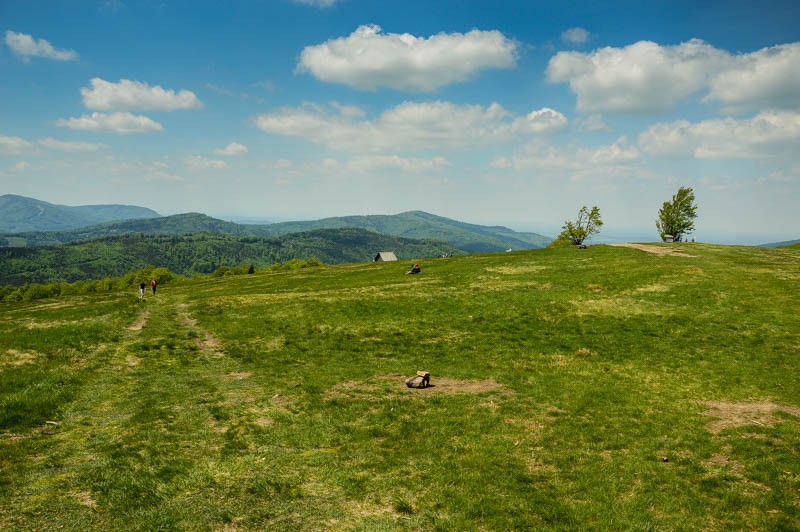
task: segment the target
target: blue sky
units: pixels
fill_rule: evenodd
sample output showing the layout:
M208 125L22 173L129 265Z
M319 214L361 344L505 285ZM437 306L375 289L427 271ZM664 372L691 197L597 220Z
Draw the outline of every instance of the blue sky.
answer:
M608 235L657 238L654 223L659 207L682 186L693 187L699 204L696 237L708 241L756 243L800 236L800 2L697 2L377 1L345 0L155 1L139 0L47 1L3 0L0 6L0 191L67 205L123 203L147 206L163 214L197 211L220 217L303 219L355 214L390 214L416 209L475 223L498 224L552 235L584 205L599 205Z

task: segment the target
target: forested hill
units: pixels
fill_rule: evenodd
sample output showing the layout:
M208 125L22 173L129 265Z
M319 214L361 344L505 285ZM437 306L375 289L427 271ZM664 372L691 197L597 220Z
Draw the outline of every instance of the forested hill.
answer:
M114 221L66 231L28 232L0 236L0 245L31 246L50 246L108 237L134 234L163 235L179 235L199 233L209 233L242 236L273 236L267 231L259 229L261 226L242 225L217 219L198 213L186 213L163 217L118 221Z
M509 248L516 249L530 249L546 247L552 239L539 234L528 232L517 232L503 226L484 226L462 222L420 211L411 211L393 215L381 215L351 216L328 218L313 221L287 222L272 224L264 227L273 235L278 235L323 228L356 227L384 234L409 238L420 238L443 241L471 252L501 251Z
M49 247L0 248L0 284L13 285L99 279L122 276L128 272L150 266L167 268L174 273L185 275L212 272L222 266L234 267L244 264L251 264L258 268L293 259L307 259L315 257L327 264L370 261L377 251L394 251L401 260L438 256L445 253L460 253L452 246L438 242L413 240L388 236L353 228L332 230L320 230L277 237L240 236L205 233L178 235L157 235L131 234Z
M489 227L461 222L419 211L413 211L394 215L350 216L310 221L288 222L265 225L250 225L227 222L196 213L190 213L152 219L117 221L69 231L49 232L31 232L0 236L0 245L25 246L51 245L135 233L180 235L190 233L205 232L243 236L274 237L320 229L358 228L377 233L397 237L440 241L470 252L488 252L509 249L532 249L546 246L551 239L535 233L519 232L500 226Z
M143 207L124 205L100 205L72 206L57 205L31 198L9 194L0 196L0 233L14 233L28 231L61 231L98 224L113 220L139 219L161 217L157 212Z

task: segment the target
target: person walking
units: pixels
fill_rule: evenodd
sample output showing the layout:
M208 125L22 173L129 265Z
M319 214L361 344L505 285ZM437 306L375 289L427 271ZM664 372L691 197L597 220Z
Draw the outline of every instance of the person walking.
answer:
M154 279L152 279L150 283L153 295L157 294L156 293L157 281Z
M141 282L139 287L140 291L140 299L144 299L145 291L146 286L144 282Z

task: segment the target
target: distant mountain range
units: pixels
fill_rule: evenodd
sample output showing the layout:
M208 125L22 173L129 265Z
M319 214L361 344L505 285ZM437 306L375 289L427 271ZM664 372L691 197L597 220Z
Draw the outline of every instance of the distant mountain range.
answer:
M39 200L17 195L8 194L0 196L0 233L14 233L32 231L63 231L116 220L123 220L153 218L161 217L159 213L143 207L123 205L99 205L77 206L73 207L53 204Z
M162 217L153 211L139 207L111 206L63 207L20 196L7 195L0 197L0 246L46 246L135 233L177 235L203 232L215 234L263 237L274 237L322 229L356 228L390 236L443 242L467 252L487 252L511 249L533 249L547 246L552 239L535 233L514 231L502 226L489 227L461 222L419 211L414 211L393 215L352 216L329 218L313 221L286 222L263 225L238 224L217 219L198 213L191 213ZM119 216L113 222L108 219L113 215ZM97 220L106 215L106 220Z
M778 242L763 244L759 247L783 247L792 246L800 244L800 239L796 240L792 240L788 241Z

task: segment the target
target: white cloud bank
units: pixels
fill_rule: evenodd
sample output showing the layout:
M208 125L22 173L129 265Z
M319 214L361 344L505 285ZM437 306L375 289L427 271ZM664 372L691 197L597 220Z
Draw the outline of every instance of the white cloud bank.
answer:
M202 156L189 156L184 159L185 165L191 170L221 169L227 168L228 166L226 162L221 160L213 159Z
M132 114L125 112L117 112L109 114L95 112L90 115L57 120L56 125L70 129L100 132L112 132L120 134L143 133L162 131L163 129L162 125L145 116Z
M6 153L10 153L14 154L23 152L33 147L33 145L28 141L19 137L0 135L0 150Z
M110 82L99 78L90 79L91 88L81 88L84 105L89 109L105 111L116 110L140 111L145 110L170 111L181 109L192 109L202 107L202 103L192 91L184 90L177 91L164 89L160 86L151 86L144 82L122 79L117 83Z
M512 68L516 61L517 44L498 31L473 30L467 33L440 33L427 38L404 34L383 33L378 25L362 25L347 37L333 39L318 45L306 47L301 54L297 70L309 72L321 81L339 83L359 89L372 90L384 87L413 92L432 91L445 85L469 79L482 69L491 68Z
M726 111L796 108L800 103L800 43L793 43L759 50L753 53L734 55L696 39L687 42L672 46L664 46L648 41L641 41L622 48L606 47L589 53L573 52L560 52L550 59L547 69L547 79L554 83L567 82L577 97L577 109L583 112L648 112L668 110L674 107L678 101L707 88L705 100L719 102Z
M52 46L51 43L44 39L36 39L30 35L7 30L5 36L5 41L14 54L21 58L25 63L29 62L31 57L39 57L61 61L72 61L78 59L78 53L73 50L62 49L58 49Z
M225 148L213 150L216 155L230 156L234 156L243 155L248 153L248 149L245 145L235 142L230 142Z
M800 112L764 112L748 120L736 120L732 118L709 120L693 123L684 120L654 125L639 135L638 144L643 150L653 155L666 156L691 156L701 159L743 159L769 157L784 152L794 153L800 142Z
M524 170L533 169L558 173L569 172L574 179L593 175L602 176L628 175L641 158L639 150L629 142L625 136L621 136L612 144L595 148L573 147L559 147L539 142L534 142L530 144L520 153L510 158L506 157L501 157L495 160L490 166L497 169L509 169Z
M544 134L562 129L567 123L566 117L557 111L545 108L515 118L496 102L485 108L479 105L460 105L447 102L435 101L421 103L407 102L385 111L373 120L365 120L361 108L335 105L328 107L310 104L297 108L287 108L255 117L255 124L265 132L287 136L300 137L336 149L354 152L370 152L429 149L461 149L507 141L517 135Z

